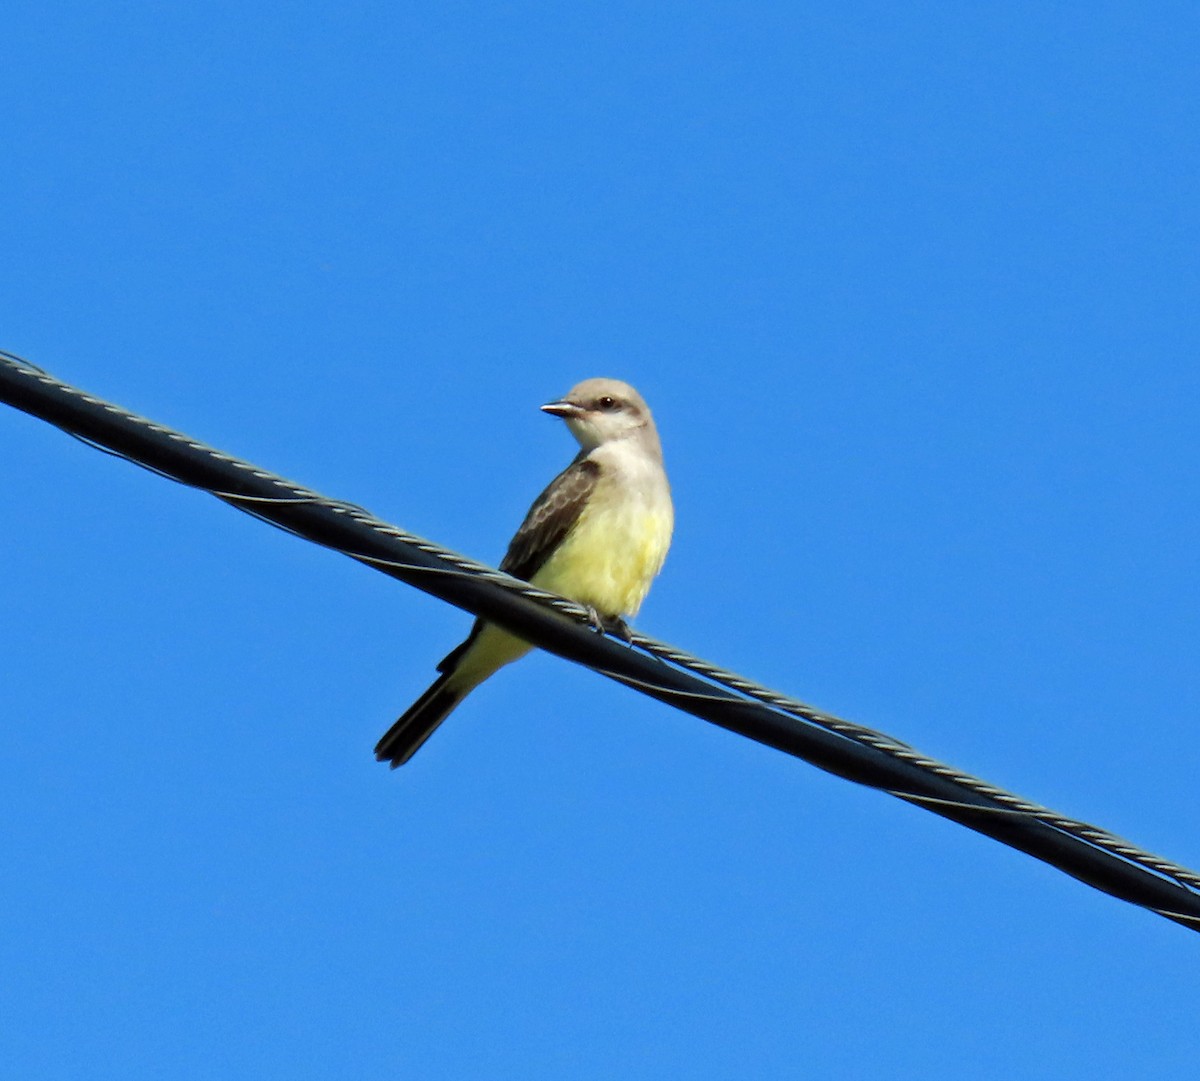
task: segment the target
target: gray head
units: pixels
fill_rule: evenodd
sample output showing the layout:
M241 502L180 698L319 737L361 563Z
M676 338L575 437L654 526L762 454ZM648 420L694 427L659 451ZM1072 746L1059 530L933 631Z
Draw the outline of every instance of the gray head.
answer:
M564 398L541 406L543 411L562 418L585 451L615 440L630 438L641 438L657 449L658 438L649 408L635 389L622 381L605 378L592 378L578 384Z

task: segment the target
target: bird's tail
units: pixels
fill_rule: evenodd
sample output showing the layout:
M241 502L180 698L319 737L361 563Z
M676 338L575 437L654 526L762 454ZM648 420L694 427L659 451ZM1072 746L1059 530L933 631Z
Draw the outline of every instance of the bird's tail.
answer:
M375 748L375 756L378 761L388 761L393 769L407 762L470 691L473 685L455 687L450 684L451 673L445 673L439 677L381 738Z

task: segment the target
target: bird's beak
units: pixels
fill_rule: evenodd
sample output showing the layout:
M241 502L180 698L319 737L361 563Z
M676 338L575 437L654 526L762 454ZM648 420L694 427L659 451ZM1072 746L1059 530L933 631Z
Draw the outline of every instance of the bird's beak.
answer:
M564 400L559 400L545 404L540 407L543 412L565 419L575 418L585 411L580 405Z

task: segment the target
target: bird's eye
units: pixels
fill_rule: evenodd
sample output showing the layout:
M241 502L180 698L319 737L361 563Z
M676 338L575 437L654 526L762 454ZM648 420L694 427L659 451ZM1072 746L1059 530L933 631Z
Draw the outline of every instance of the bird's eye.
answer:
M596 406L600 409L606 411L611 411L617 408L618 403L612 396L604 396L597 399Z

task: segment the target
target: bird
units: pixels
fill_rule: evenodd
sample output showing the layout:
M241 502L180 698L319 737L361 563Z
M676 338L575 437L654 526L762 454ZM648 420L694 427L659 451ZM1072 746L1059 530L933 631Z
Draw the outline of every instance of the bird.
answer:
M588 608L597 629L627 630L623 619L635 617L665 560L673 532L674 510L658 433L648 405L633 387L616 379L592 378L575 385L564 397L541 406L543 412L562 419L580 446L577 456L536 498L508 547L499 569L544 591L561 595ZM374 757L396 768L409 761L433 732L473 689L505 665L529 653L531 644L482 617L475 622L467 638L438 664L438 678L379 740Z

